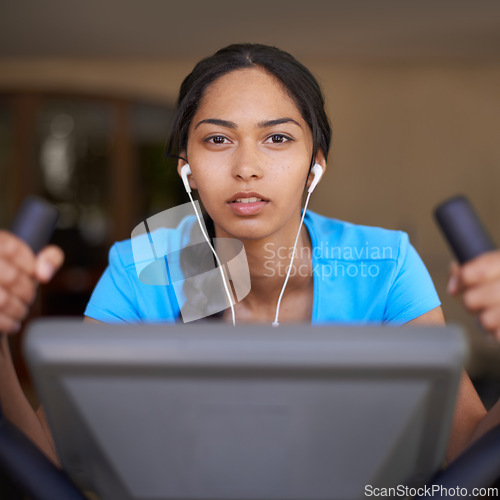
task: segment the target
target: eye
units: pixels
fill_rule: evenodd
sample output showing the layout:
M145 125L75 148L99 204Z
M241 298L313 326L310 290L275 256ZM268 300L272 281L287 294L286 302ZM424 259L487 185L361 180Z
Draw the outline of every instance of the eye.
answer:
M207 138L205 141L206 142L213 144L225 144L229 141L228 140L226 137L219 135L215 135L217 136L212 136Z
M292 141L293 139L290 137L283 134L280 134L276 133L278 134L273 134L266 139L266 142L269 143L276 144L280 144Z

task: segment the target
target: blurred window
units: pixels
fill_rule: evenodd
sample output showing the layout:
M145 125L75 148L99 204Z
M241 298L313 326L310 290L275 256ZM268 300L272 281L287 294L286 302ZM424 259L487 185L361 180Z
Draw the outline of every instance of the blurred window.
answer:
M35 194L46 198L59 208L61 216L53 241L62 247L66 255L65 265L48 286L44 287L35 310L36 314L53 315L82 315L92 290L107 264L107 254L114 241L128 238L133 228L146 217L185 201L182 185L176 173L176 160L166 160L165 147L173 116L173 107L160 103L140 101L109 96L83 96L42 92L12 92L0 96L0 227L8 227L13 214L25 196Z

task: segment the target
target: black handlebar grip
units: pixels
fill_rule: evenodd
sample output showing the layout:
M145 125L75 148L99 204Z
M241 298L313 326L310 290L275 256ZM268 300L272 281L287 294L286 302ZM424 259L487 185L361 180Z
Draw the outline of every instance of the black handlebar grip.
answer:
M35 254L39 252L49 241L56 226L59 216L59 211L54 206L42 199L34 196L29 196L23 202L12 223L11 230L14 234L26 242L32 249Z
M457 259L461 264L480 255L485 252L491 251L496 249L495 245L479 219L471 204L465 196L459 195L448 200L437 207L434 214L438 223Z

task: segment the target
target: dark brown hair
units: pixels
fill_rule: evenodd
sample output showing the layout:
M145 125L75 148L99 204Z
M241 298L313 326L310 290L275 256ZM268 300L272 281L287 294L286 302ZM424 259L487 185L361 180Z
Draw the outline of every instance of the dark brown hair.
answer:
M179 156L181 151L186 151L189 127L207 88L220 77L232 71L245 68L261 67L280 81L286 91L294 101L303 118L311 130L313 141L313 148L311 160L311 167L315 159L317 153L320 149L326 158L329 152L331 137L331 128L324 107L324 97L316 80L309 70L288 53L272 46L245 43L231 45L200 61L182 83L177 104L177 111L173 121L172 130L167 149L169 156Z

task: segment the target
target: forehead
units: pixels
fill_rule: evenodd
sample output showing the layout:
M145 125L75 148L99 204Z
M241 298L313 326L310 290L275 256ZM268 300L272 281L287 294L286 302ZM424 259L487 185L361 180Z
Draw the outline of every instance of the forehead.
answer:
M260 122L263 118L270 119L286 116L299 120L303 119L294 101L289 95L282 84L277 78L260 68L245 68L233 71L220 77L207 88L196 113L196 117L208 115L215 117L232 118L235 122L240 116L240 119L256 117Z

